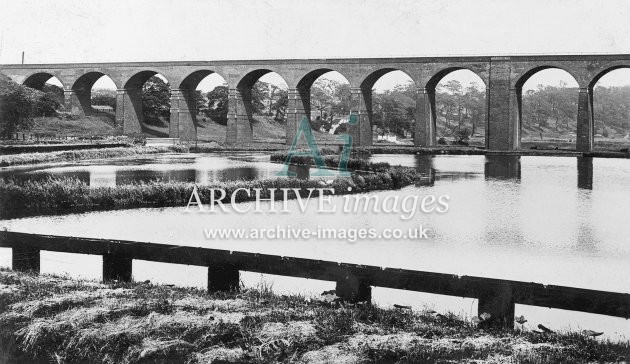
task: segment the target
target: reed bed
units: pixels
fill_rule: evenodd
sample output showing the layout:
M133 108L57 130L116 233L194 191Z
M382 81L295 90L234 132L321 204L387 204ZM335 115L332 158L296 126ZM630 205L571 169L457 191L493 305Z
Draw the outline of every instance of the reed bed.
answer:
M76 178L56 178L52 177L42 181L24 181L10 180L6 182L0 182L0 218L4 219L29 216L127 208L156 207L174 207L187 205L195 185L191 183L177 182L161 182L137 183L112 187L92 187ZM365 174L354 174L350 177L326 180L318 179L307 180L284 178L273 178L249 181L235 181L225 182L217 181L209 185L197 185L201 202L208 202L216 189L226 190L226 204L233 191L239 188L253 189L258 188L262 189L261 195L266 198L270 198L270 189L276 188L276 199L282 199L282 188L298 189L303 196L309 193L308 188L333 188L336 194L343 194L396 189L412 184L417 179L417 173L413 168L391 167L387 171ZM237 194L236 202L252 201L255 195ZM295 194L291 193L288 197L295 198ZM312 196L317 196L317 189Z

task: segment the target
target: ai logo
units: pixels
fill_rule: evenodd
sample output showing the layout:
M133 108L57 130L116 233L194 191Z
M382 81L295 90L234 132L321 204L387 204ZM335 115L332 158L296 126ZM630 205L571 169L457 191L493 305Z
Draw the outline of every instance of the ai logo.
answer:
M310 176L332 176L332 174L326 167L325 163L311 129L310 124L306 116L304 116L299 125L295 136L286 158L283 169L277 173L277 176L289 176L294 177L296 173L288 170L292 157L297 156L305 157L309 156L313 158L317 171ZM352 146L352 136L347 134L338 135L339 140L343 141L343 146L338 167L338 176L350 176L350 172L347 171L347 166ZM300 151L298 147L298 142L303 135L306 140L309 149ZM348 124L353 125L358 124L359 118L357 114L350 114Z

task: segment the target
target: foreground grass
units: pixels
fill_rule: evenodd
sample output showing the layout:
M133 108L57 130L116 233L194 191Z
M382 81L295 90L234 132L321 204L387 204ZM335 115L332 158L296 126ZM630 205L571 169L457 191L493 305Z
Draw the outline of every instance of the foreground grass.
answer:
M630 344L598 340L575 333L547 334L502 330L483 330L451 314L443 315L430 311L414 311L404 308L383 309L370 304L347 305L321 297L285 296L274 295L267 287L224 293L209 293L201 290L153 285L149 283L99 283L45 275L39 276L0 270L0 356L22 362L37 360L60 363L81 362L121 363L174 362L190 363L247 362L355 363L376 361L383 362L569 363L622 361L630 356Z
M26 153L11 155L4 155L0 156L0 167L39 163L60 162L81 160L136 156L137 155L189 151L186 147L175 146L159 147L136 146L134 147L125 147L94 149L85 149L65 151L40 153Z
M0 183L0 218L10 218L62 213L147 207L167 207L186 206L191 196L194 184L183 182L165 182L137 183L112 187L91 188L88 184L75 178L52 178L42 181L22 181L12 180ZM221 189L227 193L223 203L229 203L232 193L239 188L253 189L260 188L262 197L268 198L275 187L275 198L279 200L283 198L283 188L298 189L298 193L304 197L312 193L314 198L320 191L311 189L333 188L337 195L344 194L397 189L411 184L418 179L418 174L413 168L399 167L392 167L385 163L365 165L367 170L377 171L328 180L316 179L305 180L288 178L273 178L249 181L215 181L209 185L197 186L201 201L207 204L215 190ZM236 195L236 202L250 201L256 199L256 194L247 195L243 193ZM295 193L291 192L288 197L295 198ZM358 165L360 161L352 163Z

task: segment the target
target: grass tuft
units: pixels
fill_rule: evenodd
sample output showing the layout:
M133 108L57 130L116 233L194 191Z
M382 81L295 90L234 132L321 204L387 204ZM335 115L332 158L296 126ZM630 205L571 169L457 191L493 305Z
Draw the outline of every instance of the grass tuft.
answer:
M452 314L440 315L430 312L383 308L372 305L329 306L301 296L282 296L274 294L268 284L233 292L211 293L202 290L138 283L99 283L45 275L39 276L0 270L0 282L9 289L0 290L0 299L8 303L0 309L0 358L14 358L22 362L38 361L120 363L169 362L201 363L226 361L255 363L278 362L366 361L387 362L455 362L466 361L544 363L618 362L630 357L630 342L617 343L573 333L546 335L517 331L490 331L482 330Z

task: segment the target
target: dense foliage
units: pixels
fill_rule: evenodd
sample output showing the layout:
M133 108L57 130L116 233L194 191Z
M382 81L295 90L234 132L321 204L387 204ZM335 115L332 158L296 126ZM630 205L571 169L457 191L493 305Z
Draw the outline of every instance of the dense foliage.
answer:
M5 77L0 75L0 132L3 138L5 138L18 131L23 130L27 130L32 124L34 97L32 89L17 84Z
M227 125L228 104L229 106L228 95L228 86L217 86L211 91L207 93L207 108L204 110L200 110L216 122L217 122L223 125Z
M536 90L523 91L523 134L541 138L558 137L575 137L577 112L578 90L574 88L569 88L562 83L558 86L545 86L539 85ZM630 132L630 86L623 87L595 87L594 92L594 99L595 133L608 138L623 138Z
M251 99L251 112L256 115L273 116L274 120L281 123L286 122L286 110L288 102L288 97L287 90L282 89L275 85L266 82L258 81L254 85L249 96ZM199 94L198 98L197 109L200 114L204 114L216 122L224 125L227 124L228 104L229 106L228 93L228 87L224 85L216 87L206 94L207 101L203 99L203 95Z
M163 80L159 77L153 75L144 85L142 91L142 109L144 122L148 124L161 126L168 122L170 118L170 86Z
M114 90L102 89L96 89L92 91L91 105L96 106L108 106L115 110L116 108L116 93Z

